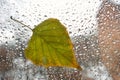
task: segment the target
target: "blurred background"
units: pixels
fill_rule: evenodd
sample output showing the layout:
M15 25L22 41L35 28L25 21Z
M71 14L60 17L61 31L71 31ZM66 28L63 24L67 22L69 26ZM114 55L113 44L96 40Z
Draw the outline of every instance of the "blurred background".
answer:
M0 80L120 80L120 0L0 0ZM78 62L82 66L83 70L81 71L74 69L58 67L51 67L47 69L41 66L36 66L26 59L25 60L24 53L24 49L26 48L28 40L29 40L32 35L32 31L31 30L16 22L10 19L10 15L11 16L16 19L27 25L28 25L33 29L37 25L46 19L51 18L55 18L59 19L62 24L65 25L71 39L74 45L75 54Z

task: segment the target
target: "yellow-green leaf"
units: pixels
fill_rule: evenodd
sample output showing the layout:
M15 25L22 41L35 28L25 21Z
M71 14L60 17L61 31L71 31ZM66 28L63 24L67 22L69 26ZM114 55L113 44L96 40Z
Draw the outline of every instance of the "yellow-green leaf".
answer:
M48 19L44 21L33 29L33 34L30 40L26 49L25 50L25 57L33 62L34 64L47 67L53 66L64 67L71 67L76 68L81 70L81 68L77 62L75 56L72 43L69 36L67 31L65 27L61 24L59 20L51 18Z

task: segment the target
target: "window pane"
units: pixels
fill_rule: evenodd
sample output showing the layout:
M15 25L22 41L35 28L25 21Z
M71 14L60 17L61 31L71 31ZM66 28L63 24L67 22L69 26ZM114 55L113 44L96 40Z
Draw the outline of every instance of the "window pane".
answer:
M120 78L120 1L118 0L0 0L0 80L119 80ZM41 66L37 66L25 58L24 51L27 46L27 44L30 39L32 35L32 31L28 28L21 24L10 19L11 16L15 19L25 24L26 25L30 26L30 28L34 29L36 25L49 18L55 18L59 19L61 23L65 26L73 43L74 46L75 56L79 64L83 69L84 70L80 71L76 69L64 67L49 67L47 70L45 67Z

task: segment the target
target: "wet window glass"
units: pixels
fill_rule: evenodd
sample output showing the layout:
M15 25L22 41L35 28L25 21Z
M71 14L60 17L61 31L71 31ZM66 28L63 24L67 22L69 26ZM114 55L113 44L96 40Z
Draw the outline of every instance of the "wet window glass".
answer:
M0 80L120 80L120 0L0 0ZM69 34L71 40L73 44L75 53L75 57L78 63L82 68L82 70L74 69L76 68L60 67L52 67L46 68L43 66L38 66L32 63L30 60L26 59L24 52L25 49L28 45L28 41L30 40L33 33L33 32L30 30L35 28L39 23L49 18L55 18L59 20L65 27ZM18 23L10 18L11 17L19 21ZM27 27L24 26L26 25L28 26L32 29L27 28Z

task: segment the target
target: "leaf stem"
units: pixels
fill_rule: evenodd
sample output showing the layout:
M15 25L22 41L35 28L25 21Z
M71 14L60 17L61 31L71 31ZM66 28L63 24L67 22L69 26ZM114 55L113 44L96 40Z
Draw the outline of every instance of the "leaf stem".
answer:
M11 15L10 18L11 19L17 22L30 29L31 30L33 29L31 28L27 25L26 25L18 20L13 18Z

